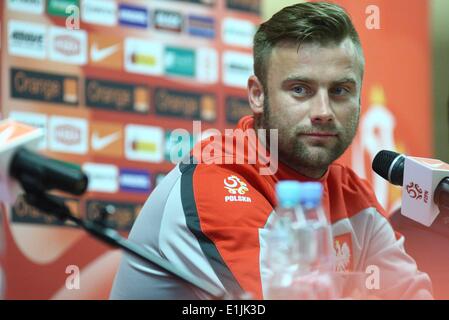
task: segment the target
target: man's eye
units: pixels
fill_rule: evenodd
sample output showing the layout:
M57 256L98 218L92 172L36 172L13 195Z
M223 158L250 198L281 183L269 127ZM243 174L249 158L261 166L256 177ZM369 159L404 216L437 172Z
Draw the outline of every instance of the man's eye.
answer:
M292 90L295 94L302 95L307 93L307 89L303 86L296 86L292 88Z
M344 95L350 92L349 91L347 88L343 87L335 87L337 88L333 88L331 91L332 94L342 96L340 95Z

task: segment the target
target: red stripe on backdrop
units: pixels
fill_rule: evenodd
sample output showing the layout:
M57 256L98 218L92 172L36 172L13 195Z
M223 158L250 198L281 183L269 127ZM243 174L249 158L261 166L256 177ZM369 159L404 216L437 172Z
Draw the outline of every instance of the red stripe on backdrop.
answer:
M4 271L7 276L5 286L7 299L51 299L58 290L64 286L71 273L65 273L68 266L77 266L80 270L80 274L83 275L83 270L87 265L106 252L110 248L85 233L76 243L71 246L60 256L54 261L47 264L41 264L35 263L23 254L16 244L10 228L5 228L5 240L8 245L6 253L7 255ZM98 299L107 299L112 282L112 278L105 293L100 291L101 287L96 288L97 296L91 292L85 292L85 298ZM83 287L88 284L81 281L79 291L83 291ZM80 234L85 231L79 230ZM115 270L117 266L112 266Z

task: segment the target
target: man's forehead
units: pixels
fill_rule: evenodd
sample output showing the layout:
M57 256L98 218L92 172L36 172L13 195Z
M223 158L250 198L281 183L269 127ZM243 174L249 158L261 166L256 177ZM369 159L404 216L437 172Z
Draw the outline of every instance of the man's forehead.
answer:
M337 54L344 55L353 59L357 58L358 54L356 46L350 38L346 38L339 42L330 41L325 43L315 42L306 42L299 44L295 41L287 40L281 41L274 46L272 50L272 55L282 54L283 52L295 50L299 57L303 58L307 58L315 56L317 52L320 52L330 54Z
M269 69L285 70L289 73L304 77L309 77L316 76L317 70L330 72L329 68L332 67L339 73L338 77L348 78L349 77L354 77L363 73L363 63L353 42L349 38L339 43L330 43L323 45L319 43L304 43L300 45L291 41L286 41L279 43L273 48L269 65L272 67Z

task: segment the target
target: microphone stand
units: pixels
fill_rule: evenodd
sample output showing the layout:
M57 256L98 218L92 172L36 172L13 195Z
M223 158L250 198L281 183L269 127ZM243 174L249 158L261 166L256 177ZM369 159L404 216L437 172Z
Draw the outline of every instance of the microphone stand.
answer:
M124 238L114 229L102 226L95 222L78 218L72 215L70 210L62 199L57 198L47 193L40 182L31 177L22 175L19 179L25 192L24 198L29 204L46 213L54 215L63 221L70 220L98 239L114 247L119 248L143 260L163 269L172 275L201 290L209 295L212 299L219 300L228 299L227 294L209 284L196 279L176 268L167 261L159 257L143 247Z

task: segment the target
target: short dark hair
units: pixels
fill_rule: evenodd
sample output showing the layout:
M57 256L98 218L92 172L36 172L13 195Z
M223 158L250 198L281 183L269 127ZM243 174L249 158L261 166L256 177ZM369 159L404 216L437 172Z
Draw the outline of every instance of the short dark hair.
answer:
M348 37L352 40L360 56L362 72L363 74L364 62L363 53L359 37L346 11L340 6L335 4L323 2L308 2L292 5L284 8L275 14L268 20L260 25L254 37L253 47L254 67L255 74L266 89L267 65L268 59L272 50L276 44L282 41L290 41L298 44L298 46L304 43L318 43L324 46L330 44L338 44Z

